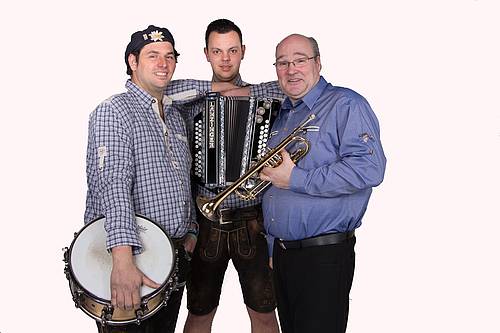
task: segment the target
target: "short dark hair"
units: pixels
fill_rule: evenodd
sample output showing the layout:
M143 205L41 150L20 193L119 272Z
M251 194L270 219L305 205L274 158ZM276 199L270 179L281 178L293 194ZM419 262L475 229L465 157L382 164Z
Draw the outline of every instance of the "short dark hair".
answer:
M131 52L131 53L136 59L137 64L139 62L139 58L140 50L136 51ZM127 60L127 64L126 62L127 69L127 73L128 75L132 75L132 71L133 72L131 68L129 63L128 62L128 58Z
M242 37L242 33L239 27L233 22L227 19L218 19L216 20L211 22L207 27L205 35L205 41L207 49L208 47L208 41L210 33L215 32L222 34L227 33L231 31L235 31L239 36L240 42L242 46L243 44Z

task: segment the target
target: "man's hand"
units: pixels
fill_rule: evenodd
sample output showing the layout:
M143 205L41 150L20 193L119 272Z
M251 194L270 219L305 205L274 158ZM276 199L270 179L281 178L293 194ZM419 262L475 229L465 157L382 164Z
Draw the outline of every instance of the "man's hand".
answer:
M250 96L250 87L236 87L238 88L223 91L221 94L224 96Z
M188 233L185 238L184 243L184 247L185 251L191 255L194 251L197 242L197 238L195 235Z
M229 82L212 82L211 85L211 90L215 92L219 92L223 93L226 91L228 91L239 88L239 87Z
M211 87L212 91L216 92L220 92L222 96L250 96L250 88L249 86L245 87L240 87L233 84L229 82L212 82Z
M269 257L269 266L272 271L273 268L273 261L272 257Z
M267 167L263 168L259 176L261 180L266 181L270 181L275 186L282 189L289 189L290 176L293 168L295 165L291 159L289 154L284 148L280 153L283 160L279 166L273 168L271 167Z
M132 250L130 246L117 246L112 249L113 265L111 276L111 301L113 306L125 310L139 309L141 300L140 292L140 288L142 284L155 289L161 286L150 279L141 272L136 266L133 259Z

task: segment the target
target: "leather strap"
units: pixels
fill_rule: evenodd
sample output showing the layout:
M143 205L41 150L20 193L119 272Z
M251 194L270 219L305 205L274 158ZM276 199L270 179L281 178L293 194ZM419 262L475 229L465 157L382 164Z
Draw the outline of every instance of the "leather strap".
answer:
M336 233L326 234L304 239L300 240L287 241L283 240L277 239L279 246L283 249L294 249L310 247L315 246L319 246L337 244L342 242L353 237L355 233L354 230L348 232L340 233Z

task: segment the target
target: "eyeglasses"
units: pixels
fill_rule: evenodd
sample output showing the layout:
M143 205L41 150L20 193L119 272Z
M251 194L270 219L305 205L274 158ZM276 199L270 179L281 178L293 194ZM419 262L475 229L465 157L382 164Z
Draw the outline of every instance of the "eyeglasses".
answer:
M277 61L272 65L276 66L277 70L281 70L279 71L285 70L289 68L290 64L293 64L295 68L300 68L305 66L309 60L316 58L318 56L314 56L310 57L303 57L296 59L292 61Z

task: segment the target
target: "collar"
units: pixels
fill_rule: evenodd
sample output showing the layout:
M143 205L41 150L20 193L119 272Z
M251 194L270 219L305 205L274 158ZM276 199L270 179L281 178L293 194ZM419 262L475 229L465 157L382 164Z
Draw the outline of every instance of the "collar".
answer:
M125 85L125 86L129 93L136 97L139 101L143 107L147 108L151 107L152 103L157 101L157 99L144 90L136 84L129 79L128 79ZM168 96L164 95L162 101L163 106L167 105L172 104L171 100Z
M243 81L239 72L235 78L234 78L232 82L235 86L244 87L249 85L249 84ZM212 81L213 82L223 82L218 80L217 80L215 76L213 74Z
M282 109L289 110L303 102L310 110L313 108L316 102L327 85L327 81L321 76L317 84L305 95L293 105L289 97L286 97L282 105Z

